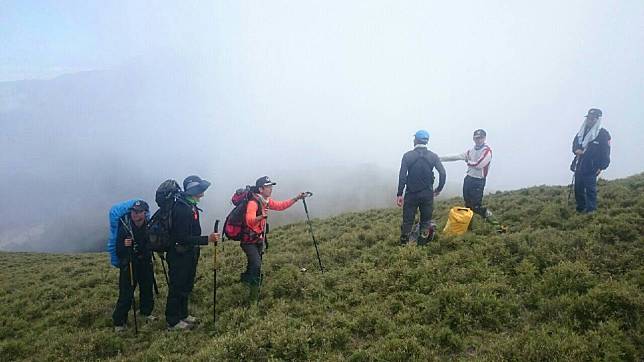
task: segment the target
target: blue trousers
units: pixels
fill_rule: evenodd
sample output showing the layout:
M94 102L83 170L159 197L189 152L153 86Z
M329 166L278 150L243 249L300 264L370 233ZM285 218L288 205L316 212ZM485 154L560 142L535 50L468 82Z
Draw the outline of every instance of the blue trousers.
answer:
M575 192L576 208L577 212L592 212L596 210L597 206L597 192L596 188L597 178L595 174L586 175L580 174L576 174L574 188Z

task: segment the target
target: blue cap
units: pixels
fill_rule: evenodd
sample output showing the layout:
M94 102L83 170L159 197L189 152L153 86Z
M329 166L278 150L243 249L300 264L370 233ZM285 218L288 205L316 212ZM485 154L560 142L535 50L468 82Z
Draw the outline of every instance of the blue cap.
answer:
M429 139L429 132L425 130L420 130L416 132L414 136L416 140L423 141L427 142Z

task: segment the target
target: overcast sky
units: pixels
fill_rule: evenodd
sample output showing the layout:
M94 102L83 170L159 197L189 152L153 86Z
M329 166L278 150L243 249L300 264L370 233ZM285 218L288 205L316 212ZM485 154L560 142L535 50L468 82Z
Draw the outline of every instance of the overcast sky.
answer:
M242 118L252 119L258 125L258 134L292 145L293 153L305 144L341 163L367 162L395 168L415 129L426 128L431 134L431 147L440 154L460 152L470 145L471 132L477 127L487 129L494 156L490 183L500 188L567 181L570 140L590 106L604 109L604 126L613 134L614 162L605 177L620 177L641 171L644 158L641 148L644 108L644 1L585 1L528 2L486 1L225 1L144 2L28 1L3 2L0 6L0 32L3 46L0 55L0 80L50 77L80 70L107 68L164 52L182 54L216 76L220 83L202 91L216 95L226 92L225 104L214 98L224 119L213 119L213 127ZM463 164L448 167L452 174L463 173Z
M541 184L564 184L569 182L570 144L589 107L598 107L604 111L603 125L612 134L612 164L603 176L612 179L642 172L644 123L644 1L637 1L305 1L0 1L0 84L31 79L49 79L85 71L129 72L119 82L119 89L139 89L131 75L139 68L173 85L181 82L182 97L190 97L201 120L190 124L191 114L185 114L186 127L180 131L181 138L194 140L200 146L191 153L190 170L174 166L179 179L188 174L217 175L219 185L228 191L243 181L225 161L234 159L252 169L252 175L279 174L300 170L315 179L325 179L329 170L371 165L390 175L394 185L402 153L411 148L412 134L421 127L430 131L430 148L440 155L458 153L470 147L472 130L485 128L494 155L488 181L489 189L510 189ZM142 104L151 109L137 109L141 119L173 104L172 98L156 99L158 92L151 92ZM20 101L11 91L0 92L0 126L16 121L6 114ZM82 145L85 159L103 154L101 132L96 130L91 143ZM463 163L446 164L449 180L460 184L466 168ZM193 73L189 78L154 66L170 60ZM49 137L45 130L31 129L28 137ZM244 148L238 155L230 142L239 139ZM73 133L64 135L72 145L78 136ZM40 104L24 104L20 107L36 110ZM103 97L100 104L109 106L110 97ZM154 127L166 127L159 118Z

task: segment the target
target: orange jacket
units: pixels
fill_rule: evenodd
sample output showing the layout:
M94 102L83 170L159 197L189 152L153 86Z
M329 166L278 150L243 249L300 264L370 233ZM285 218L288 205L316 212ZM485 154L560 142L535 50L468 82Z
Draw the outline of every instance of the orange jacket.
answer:
M250 230L259 235L261 235L265 229L266 223L266 219L261 216L267 215L269 209L280 211L285 210L295 204L296 200L292 199L281 201L276 201L269 198L267 203L264 203L259 196L254 195L252 199L248 203L245 218L246 224ZM262 208L260 216L258 216L258 207L261 203Z

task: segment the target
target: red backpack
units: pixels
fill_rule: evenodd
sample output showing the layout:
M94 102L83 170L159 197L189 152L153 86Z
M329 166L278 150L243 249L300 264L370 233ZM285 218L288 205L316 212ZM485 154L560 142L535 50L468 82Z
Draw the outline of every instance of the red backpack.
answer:
M246 186L246 188L237 190L230 199L235 207L227 216L223 228L226 238L237 241L246 242L250 242L258 239L258 235L247 227L245 220L246 212L248 204L251 201L257 202L253 197L253 193L250 186ZM257 215L258 217L261 213L261 208L258 208Z

